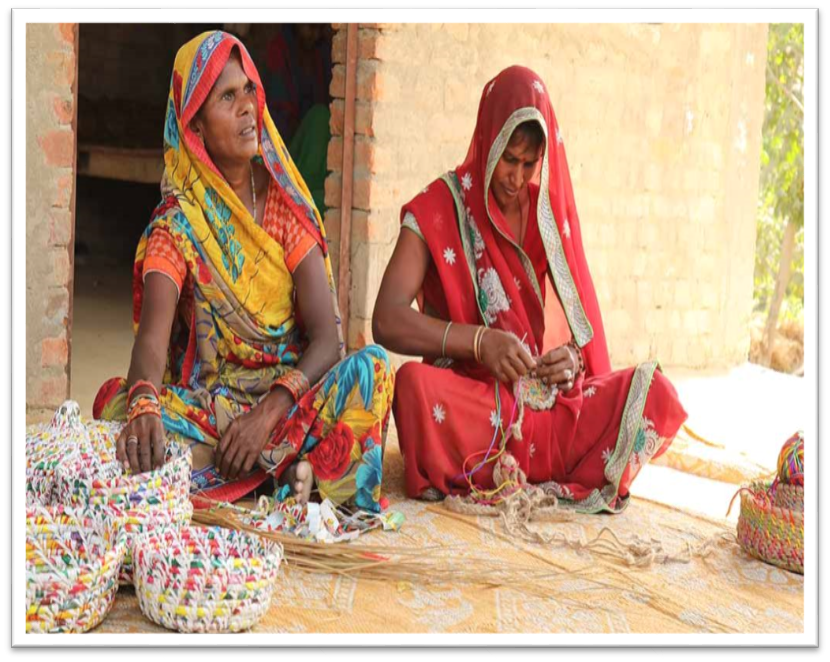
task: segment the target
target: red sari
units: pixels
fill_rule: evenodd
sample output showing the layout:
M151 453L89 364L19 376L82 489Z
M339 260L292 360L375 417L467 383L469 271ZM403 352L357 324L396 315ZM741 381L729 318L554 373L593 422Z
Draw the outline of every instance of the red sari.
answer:
M539 412L525 407L520 438L510 436L506 445L531 483L543 484L569 505L583 512L620 511L627 503L631 482L644 464L666 450L687 416L671 383L662 375L655 361L612 373L598 302L585 258L567 163L556 119L544 85L530 69L511 66L489 82L482 93L475 132L464 163L429 186L401 210L402 225L420 235L430 249L431 261L419 300L423 312L455 323L480 324L512 333L523 339L534 357L574 339L583 351L586 367L570 391L558 393L553 407ZM405 468L407 495L418 498L432 487L445 494L465 494L470 488L463 471L464 460L478 453L473 468L490 447L497 428L507 431L515 405L512 386L499 383L481 365L452 363L426 358L424 363L408 362L398 372L393 406ZM516 244L489 188L494 169L516 126L530 120L538 121L547 137L538 186L530 185L531 207L524 245ZM476 471L472 480L482 489L493 489L492 462Z

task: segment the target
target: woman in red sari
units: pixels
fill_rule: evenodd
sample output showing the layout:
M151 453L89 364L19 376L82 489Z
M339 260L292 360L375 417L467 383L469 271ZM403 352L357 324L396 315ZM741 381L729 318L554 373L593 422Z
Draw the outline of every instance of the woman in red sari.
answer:
M532 70L514 65L489 81L482 92L474 136L464 163L431 184L401 209L402 230L382 283L374 312L373 337L393 352L424 356L424 363L408 362L398 372L393 409L405 464L406 490L410 497L429 498L468 493L471 482L482 490L493 489L493 463L482 460L495 455L505 437L505 451L514 457L530 483L539 484L581 512L619 512L627 503L631 482L644 464L667 449L686 416L675 390L654 361L612 372L599 307L585 257L564 147L545 85ZM420 312L410 307L417 297Z

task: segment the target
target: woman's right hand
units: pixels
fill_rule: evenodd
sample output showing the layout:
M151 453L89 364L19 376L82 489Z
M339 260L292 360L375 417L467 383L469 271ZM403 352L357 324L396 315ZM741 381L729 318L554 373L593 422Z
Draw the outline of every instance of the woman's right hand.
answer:
M520 378L535 368L535 362L516 336L510 333L495 329L488 328L481 339L480 355L482 364L486 366L490 373L500 381L507 383L515 383Z
M151 414L144 414L129 422L123 430L117 441L116 454L118 460L126 470L130 470L134 473L142 473L159 468L163 465L165 458L165 436L162 422L159 417Z

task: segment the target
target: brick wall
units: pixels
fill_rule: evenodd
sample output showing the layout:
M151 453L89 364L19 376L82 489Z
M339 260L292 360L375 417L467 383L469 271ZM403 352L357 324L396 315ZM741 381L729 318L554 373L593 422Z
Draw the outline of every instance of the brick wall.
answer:
M76 112L77 24L28 24L26 38L27 60L26 65L27 105L26 150L27 157L26 190L26 267L27 381L26 386L27 414L36 416L59 405L68 395L70 324L72 305L75 139Z
M383 269L397 238L399 207L442 172L458 164L465 155L474 125L480 92L485 82L506 66L517 63L531 67L543 78L551 95L565 141L586 248L604 316L613 364L623 365L656 356L666 365L698 368L738 364L746 360L749 343L748 321L752 300L755 223L766 52L766 25L511 25L360 25L354 211L352 238L351 346L370 340L370 317ZM339 220L345 56L345 26L339 26L332 49L336 63L332 85L332 143L330 149L326 224L336 252Z

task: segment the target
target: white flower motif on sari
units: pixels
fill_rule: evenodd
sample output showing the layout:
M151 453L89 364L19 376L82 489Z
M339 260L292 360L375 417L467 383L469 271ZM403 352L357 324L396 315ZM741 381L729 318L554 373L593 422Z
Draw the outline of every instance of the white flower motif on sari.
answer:
M443 256L446 262L451 266L455 264L456 259L456 255L454 250L450 247L446 247L443 253Z
M462 186L465 191L469 191L472 187L472 177L469 172L465 173L461 180Z
M479 295L479 302L482 313L488 325L494 323L497 315L510 309L510 304L498 274L494 268L491 267L487 269L479 269L478 276L480 290Z
M433 408L432 414L434 419L439 425L443 423L446 417L446 412L444 408L441 404L436 404Z
M609 447L602 451L602 457L604 464L607 464L611 458L612 452L611 448Z
M496 428L500 426L501 422L501 418L496 410L492 410L490 416L490 423L491 427Z
M569 222L567 218L565 218L563 225L563 233L566 238L570 238L571 233L570 228Z
M521 291L521 283L518 278L514 276L514 283L518 291Z
M587 398L593 397L595 395L597 390L595 386L589 386L589 387L585 389L583 395Z
M545 92L544 88L542 84L539 80L535 80L532 85L535 90L541 94L545 94Z

